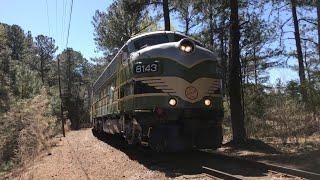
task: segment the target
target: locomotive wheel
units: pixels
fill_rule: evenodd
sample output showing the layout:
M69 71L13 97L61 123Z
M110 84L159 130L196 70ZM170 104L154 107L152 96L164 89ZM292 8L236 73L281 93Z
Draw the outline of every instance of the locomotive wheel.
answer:
M92 130L95 136L97 137L101 137L105 134L104 133L102 125L102 121L100 120L95 119L93 124L93 128Z
M166 152L167 142L168 141L164 138L163 138L159 141L160 142L151 146L151 149L157 152Z
M126 125L125 132L125 138L128 144L131 145L135 145L140 143L141 141L141 128L137 121L135 120L137 119L133 119L132 121L127 124L129 125Z
M101 124L99 120L95 119L93 123L93 130L97 132L101 131L101 129L102 129L100 124Z
M167 138L165 136L166 132L164 132L165 130L165 128L159 127L154 129L153 129L151 133L149 141L150 147L153 150L157 152L166 152L168 143L167 140Z

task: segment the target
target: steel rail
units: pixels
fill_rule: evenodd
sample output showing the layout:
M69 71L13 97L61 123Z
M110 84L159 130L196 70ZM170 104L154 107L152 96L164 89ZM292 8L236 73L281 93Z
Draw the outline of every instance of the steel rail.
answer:
M300 177L306 179L320 179L320 175L319 173L302 170L289 167L282 166L269 163L265 162L256 161L244 158L245 157L236 157L219 153L216 154L218 154L225 157L233 159L236 159L240 161L247 162L252 164L256 164L256 165L266 169L269 170L292 176Z
M245 178L241 178L237 176L221 171L214 169L204 166L202 166L203 173L205 173L211 175L211 176L223 179L234 180L242 180Z

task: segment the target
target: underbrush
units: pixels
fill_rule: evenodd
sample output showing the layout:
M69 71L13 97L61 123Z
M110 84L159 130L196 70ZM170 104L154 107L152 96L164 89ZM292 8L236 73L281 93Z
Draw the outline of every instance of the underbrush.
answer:
M276 148L282 152L293 153L312 151L320 149L320 116L319 112L313 110L313 108L307 107L298 100L279 94L247 93L245 100L245 124L248 138L261 140ZM226 102L225 107L224 132L224 139L226 143L232 139L232 134L230 112L228 104Z
M0 115L0 172L10 170L12 167L22 165L31 160L43 150L48 149L48 139L58 133L57 120L53 114L52 116L51 98L45 89L42 89L40 94L30 99L21 100L12 105L10 110L5 113Z

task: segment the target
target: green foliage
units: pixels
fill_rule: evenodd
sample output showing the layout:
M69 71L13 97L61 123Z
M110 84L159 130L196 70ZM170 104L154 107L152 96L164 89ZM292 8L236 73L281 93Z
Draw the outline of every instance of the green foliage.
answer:
M120 48L133 35L148 31L153 27L156 26L154 20L148 15L147 6L148 1L144 0L136 2L124 0L116 0L108 7L107 12L102 12L97 10L93 18L92 22L95 29L94 38L98 47L108 53L115 52L116 48Z
M68 48L64 51L61 54L58 58L60 59L61 83L62 92L63 100L62 98L63 105L67 113L67 117L70 119L72 128L76 129L80 128L81 122L89 122L89 103L86 103L86 101L89 101L90 95L90 85L91 81L90 76L90 67L86 59L84 59L81 53Z
M39 73L40 74L42 83L45 85L47 80L47 72L50 70L53 57L55 52L56 52L57 48L55 45L55 40L52 38L43 35L39 35L35 38L36 40L36 44L35 42L36 48L37 55L36 53L37 58L36 59L37 61L35 66Z
M244 88L246 96L245 97L245 111L248 119L249 118L261 118L264 116L267 105L265 101L266 93L264 92L264 88L265 89L263 85L247 84L246 84Z
M307 88L309 97L309 101L307 105L312 111L317 112L318 112L318 109L320 109L320 95L319 80L317 85L317 83L313 84L314 83L310 82L307 84Z
M287 84L286 89L285 87L286 95L287 93L289 97L296 100L299 100L300 95L299 90L300 86L299 85L296 81L289 81Z
M9 78L8 74L9 70L10 52L10 51L7 45L7 32L6 27L5 25L0 23L0 114L8 110L9 108L9 95L10 91L9 84Z
M16 77L17 87L19 92L20 98L24 99L25 98L30 98L38 94L42 86L41 81L41 80L37 74L37 72L33 71L27 66L26 66L22 63L17 63L15 66Z
M196 16L200 14L199 13L195 7L196 5L197 7L198 3L195 3L191 0L186 0L182 1L172 1L173 7L178 14L178 17L180 21L185 22L183 23L184 27L184 33L187 35L189 35L190 30L196 26L197 24L196 22L199 17Z
M18 25L10 26L6 24L0 23L0 113L0 171L7 171L15 165L24 163L36 156L40 151L47 148L47 139L57 133L57 122L54 116L54 112L57 111L55 104L49 99L57 99L56 94L48 95L45 89L42 89L41 77L49 77L48 69L54 69L53 55L56 49L53 39L42 35L37 37L37 43L34 42L30 31L26 35ZM42 65L42 75L39 70ZM52 85L57 84L54 81Z
M23 31L21 27L17 25L11 25L13 26L9 26L7 33L8 33L7 37L8 37L7 45L8 45L12 52L11 53L11 58L14 60L21 60L24 48L24 42L25 36Z
M16 25L11 26L0 23L0 62L1 66L0 71L0 81L1 85L0 90L0 116L4 114L17 106L17 102L37 96L43 86L49 86L51 108L50 113L53 115L60 115L60 101L58 87L58 74L57 61L53 60L57 49L53 38L42 35L37 36L33 39L31 32L24 34L22 29ZM71 49L67 49L59 56L61 61L61 75L63 94L63 103L67 117L71 120L73 128L80 128L80 123L89 121L90 92L91 82L100 74L93 68L99 65L93 65L83 58L81 54ZM13 136L8 142L11 143L17 137Z

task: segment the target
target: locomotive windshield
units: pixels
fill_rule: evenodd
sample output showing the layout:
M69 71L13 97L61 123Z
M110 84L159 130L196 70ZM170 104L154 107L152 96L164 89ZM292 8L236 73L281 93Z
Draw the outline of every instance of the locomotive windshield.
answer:
M177 42L181 40L182 39L187 38L189 37L176 33L160 33L158 34L153 34L141 37L133 41L134 48L135 50L139 50L149 46L172 42ZM195 40L193 40L194 43L199 46L204 47L201 43Z
M181 40L182 39L186 38L186 37L179 34L175 34L174 37L174 41L177 42ZM197 41L192 41L197 45L203 47L204 47L202 44Z
M165 34L156 34L154 35L147 36L143 38L141 38L139 39L134 42L135 49L138 50L142 49L148 46L151 46L164 43L168 43L169 41L169 39L167 35Z

